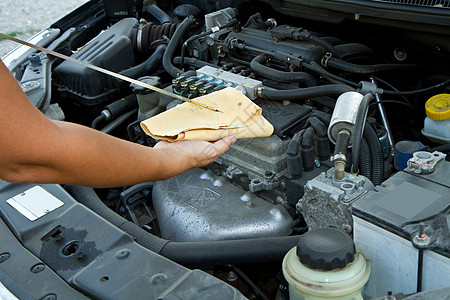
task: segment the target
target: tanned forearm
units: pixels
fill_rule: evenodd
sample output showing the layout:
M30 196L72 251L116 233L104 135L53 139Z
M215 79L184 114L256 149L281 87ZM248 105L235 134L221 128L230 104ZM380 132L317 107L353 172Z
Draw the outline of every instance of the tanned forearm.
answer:
M0 63L0 90L4 91L0 98L0 178L12 182L57 183L65 183L97 187L130 185L140 182L165 179L182 172L190 168L207 164L211 162L228 149L235 139L228 137L214 143L198 141L177 143L159 143L155 148L151 148L125 141L77 124L49 120L32 105L4 65Z
M16 159L8 180L16 182L33 182L38 183L59 182L100 187L126 185L146 181L161 180L194 166L188 161L173 152L149 148L112 137L94 130L74 124L62 122L55 122L54 126L45 135L37 144L32 145L28 149L37 153L27 157L26 153Z

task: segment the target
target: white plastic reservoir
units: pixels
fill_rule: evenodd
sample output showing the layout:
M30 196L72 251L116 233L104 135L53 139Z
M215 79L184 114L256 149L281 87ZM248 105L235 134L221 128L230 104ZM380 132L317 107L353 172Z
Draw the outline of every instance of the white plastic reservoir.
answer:
M450 142L450 94L439 94L432 97L426 102L425 107L426 112L427 116L424 122L424 127L421 133L426 136L431 140L435 142L445 144Z
M284 258L282 266L284 275L289 284L289 288L290 300L328 300L332 299L343 300L363 300L362 293L364 286L369 279L370 271L370 263L363 253L354 247L352 239L345 233L336 229L328 228L322 228L310 231L300 237L298 245L289 251Z

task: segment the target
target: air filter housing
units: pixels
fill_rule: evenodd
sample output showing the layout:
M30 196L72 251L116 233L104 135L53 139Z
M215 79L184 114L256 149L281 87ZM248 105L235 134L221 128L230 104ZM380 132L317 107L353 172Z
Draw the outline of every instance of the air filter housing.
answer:
M70 57L104 68L111 71L118 72L133 66L135 62L132 39L133 35L133 27L137 25L138 21L133 18L128 18L120 21L91 41L79 51ZM64 61L54 70L53 75L54 82L61 91L67 93L69 98L81 102L85 105L94 105L105 102L114 98L113 95L117 94L123 86L128 85L124 82L120 84L114 77L103 74L81 65L68 61Z

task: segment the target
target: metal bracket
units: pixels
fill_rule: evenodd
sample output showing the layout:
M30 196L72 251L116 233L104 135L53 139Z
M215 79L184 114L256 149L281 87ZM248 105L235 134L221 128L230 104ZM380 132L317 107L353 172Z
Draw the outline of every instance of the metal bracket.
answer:
M141 227L148 224L153 221L155 217L148 207L146 203L148 199L150 193L153 186L153 182L138 184L124 191L120 195L120 200L128 215L132 220L136 224Z
M417 174L429 174L435 171L435 167L437 163L445 158L446 154L436 151L431 153L424 151L419 151L414 153L412 158L408 160L407 165L407 170L413 172Z

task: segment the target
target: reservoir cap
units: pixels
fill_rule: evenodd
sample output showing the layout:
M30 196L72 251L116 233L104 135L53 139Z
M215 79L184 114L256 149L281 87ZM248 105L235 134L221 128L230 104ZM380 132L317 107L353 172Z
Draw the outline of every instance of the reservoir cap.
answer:
M444 120L450 119L450 94L439 94L432 97L427 101L425 105L426 113L427 115L430 119L439 121Z
M354 260L355 248L353 241L350 236L340 230L332 228L317 228L319 229L314 229L300 236L297 246L297 255L299 258L301 263L313 269L318 269L331 270L345 267Z

